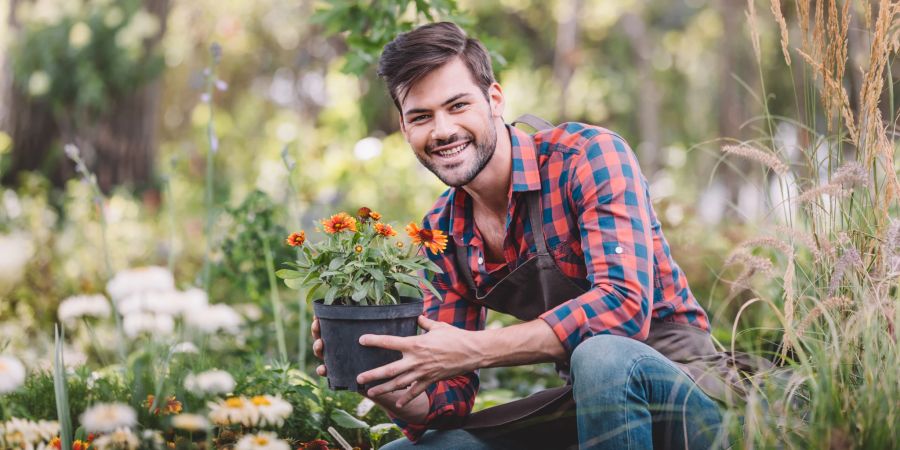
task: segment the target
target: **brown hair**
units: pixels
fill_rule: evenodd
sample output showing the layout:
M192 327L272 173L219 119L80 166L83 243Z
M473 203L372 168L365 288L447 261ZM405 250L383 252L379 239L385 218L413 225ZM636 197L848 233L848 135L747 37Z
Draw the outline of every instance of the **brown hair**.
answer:
M413 30L399 35L385 46L379 61L378 74L386 83L391 96L396 106L400 111L400 100L414 83L456 57L460 57L469 70L473 80L486 97L489 88L495 81L490 58L484 45L476 39L468 37L460 27L451 22L439 22L423 25Z

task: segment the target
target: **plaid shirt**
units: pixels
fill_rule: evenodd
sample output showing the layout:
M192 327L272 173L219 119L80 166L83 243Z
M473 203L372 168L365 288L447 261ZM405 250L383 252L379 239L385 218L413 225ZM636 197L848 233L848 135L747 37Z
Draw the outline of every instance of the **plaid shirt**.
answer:
M454 251L465 251L475 283L484 292L536 253L523 192L542 189L543 225L548 249L565 275L588 289L585 293L561 304L540 316L552 329L569 355L582 340L598 334L613 334L644 340L648 334L651 318L691 325L709 331L707 315L692 294L684 275L673 259L651 204L647 182L640 171L636 157L623 139L609 130L578 123L566 123L531 136L515 127L508 127L512 145L512 178L506 222L507 233L503 246L504 263L497 265L486 264L484 243L474 222L472 200L464 189L447 189L424 219L424 228L444 230L453 242L442 255L428 255L444 272L432 281L444 300L425 292L425 313L428 317L469 330L482 330L485 324L486 309L467 300L473 296L455 264ZM478 374L473 372L432 384L426 391L431 406L424 424L409 424L394 418L410 439L417 440L427 428L454 428L460 426L471 410L478 387Z

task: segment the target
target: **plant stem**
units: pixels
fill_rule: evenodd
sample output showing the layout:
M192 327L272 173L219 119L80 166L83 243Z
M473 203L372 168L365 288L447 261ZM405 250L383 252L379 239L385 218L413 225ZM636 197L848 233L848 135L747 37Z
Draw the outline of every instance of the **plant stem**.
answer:
M215 42L211 47L212 62L207 72L205 99L208 103L209 116L206 129L209 148L207 153L206 170L205 203L206 214L205 235L205 246L203 268L203 287L209 297L210 291L210 255L212 246L211 237L214 217L213 200L214 154L218 152L218 139L215 133L213 120L214 116L213 97L216 79L216 69L220 57L221 49Z
M298 289L299 322L298 345L298 366L301 371L306 371L307 337L307 293L305 289ZM295 167L295 163L290 156L289 151L289 146L285 145L282 150L282 160L288 173L287 179L289 188L288 195L288 210L291 211L291 205L296 205L299 197L297 190L292 178L293 168ZM302 221L301 214L297 213L297 227L302 226ZM298 258L302 256L302 251L298 248L296 251Z
M261 232L259 236L263 242L266 266L270 288L270 298L272 303L274 320L276 329L276 335L280 361L287 362L287 356L285 336L281 314L281 304L278 286L276 280L273 259L271 249L268 240Z

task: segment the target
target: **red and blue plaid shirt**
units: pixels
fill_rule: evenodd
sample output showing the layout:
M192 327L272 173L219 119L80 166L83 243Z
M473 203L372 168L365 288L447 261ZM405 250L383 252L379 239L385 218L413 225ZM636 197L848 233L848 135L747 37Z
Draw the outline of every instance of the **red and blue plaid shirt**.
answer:
M424 219L424 228L443 230L453 241L444 254L428 256L443 270L433 281L443 300L425 291L425 315L470 331L484 329L487 310L467 300L473 296L455 264L455 251L465 251L476 286L483 292L537 253L530 228L524 192L541 189L544 232L548 249L563 273L589 290L539 316L551 327L569 355L583 340L598 334L613 334L645 340L652 318L692 325L708 331L708 317L692 294L684 275L673 259L650 201L648 185L630 148L620 136L606 129L578 123L567 123L532 135L508 126L512 145L512 178L506 222L507 233L503 246L504 263L497 265L486 264L484 243L474 221L471 197L462 189L448 188ZM395 419L410 439L416 440L429 428L458 428L471 411L479 384L475 371L433 384L426 391L430 407L424 424L411 424Z

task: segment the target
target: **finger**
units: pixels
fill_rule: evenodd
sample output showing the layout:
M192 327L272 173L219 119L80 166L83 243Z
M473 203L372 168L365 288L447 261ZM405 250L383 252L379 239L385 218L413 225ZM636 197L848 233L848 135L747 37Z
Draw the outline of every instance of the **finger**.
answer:
M357 376L357 383L364 384L374 381L396 377L407 372L411 367L411 363L406 359L402 359L385 365L362 373Z
M403 408L411 401L417 397L424 392L431 383L416 380L410 387L407 392L400 397L396 403L397 408Z
M405 338L401 337L386 335L375 335L367 334L361 336L359 340L360 344L365 346L376 347L399 351L403 352L409 348Z
M321 376L325 376L327 375L327 371L325 366L323 365L319 365L316 369L316 373Z
M377 397L386 393L392 392L406 388L416 381L419 375L415 371L411 371L372 388L367 391L367 397L372 398Z
M313 319L311 326L311 333L314 339L318 339L320 336L320 327L319 323L318 318L314 316Z
M324 342L320 339L316 339L313 344L313 348L314 354L317 358L322 359L323 359L324 355Z
M430 319L424 315L420 315L418 318L418 323L419 327L426 331L429 331L436 326L439 326L443 322L435 321Z

